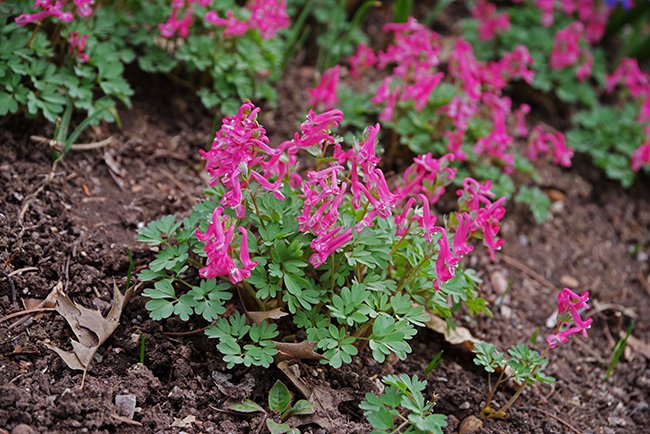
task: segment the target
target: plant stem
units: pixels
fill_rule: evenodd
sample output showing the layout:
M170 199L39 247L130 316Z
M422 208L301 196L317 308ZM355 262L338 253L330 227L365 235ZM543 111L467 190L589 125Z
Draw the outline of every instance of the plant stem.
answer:
M433 255L433 253L427 255L406 275L404 277L401 281L399 286L397 290L397 292L401 292L404 288L406 284L415 273L422 267L424 263L430 259Z
M412 221L410 221L405 232L404 233L395 245L391 251L390 254L391 258L405 238L409 233L412 225Z
M508 379L504 379L505 371L505 369L503 369L500 374L493 388L490 383L490 388L488 392L488 396L486 398L486 402L481 411L481 414L484 415L486 409L490 407L490 404L494 396L499 385Z

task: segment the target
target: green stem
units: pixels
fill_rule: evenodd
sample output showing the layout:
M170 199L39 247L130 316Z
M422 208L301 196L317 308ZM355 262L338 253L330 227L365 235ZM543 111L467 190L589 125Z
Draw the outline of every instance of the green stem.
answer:
M428 255L427 255L406 275L405 276L401 281L399 286L397 290L397 292L401 292L404 288L407 283L416 272L422 267L424 263L430 259L433 255L433 253L432 253Z

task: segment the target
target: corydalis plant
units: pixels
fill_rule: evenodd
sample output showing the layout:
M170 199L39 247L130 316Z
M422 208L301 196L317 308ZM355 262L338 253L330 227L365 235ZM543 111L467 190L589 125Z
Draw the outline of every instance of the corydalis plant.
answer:
M380 128L378 124L368 128L360 141L348 146L332 132L344 118L339 109L317 114L311 111L293 138L273 147L257 118L260 109L249 102L243 104L236 115L224 119L210 150L202 153L212 180L208 200L196 206L190 217L179 223L169 216L140 230L139 240L160 246L156 258L140 276L144 280L156 280L154 287L144 291L152 317L159 320L174 314L186 321L194 313L213 323L205 333L219 340L217 347L230 367L236 364L268 366L280 350L284 357L312 357L336 367L349 362L359 349L369 346L375 359L382 363L390 353L402 359L411 351L408 341L433 313L449 319L452 307L465 302L471 313L486 311L484 300L477 297L472 280L457 269L462 256L471 251L470 239L481 239L492 253L502 245L497 236L504 211L501 198L495 201L488 185L468 178L458 192L460 211L439 224L431 208L456 172L446 167L448 158L437 160L428 155L418 158L397 185L385 178L376 149ZM225 309L230 299L239 301ZM302 163L310 170L299 170Z
M588 307L589 292L584 292L578 295L566 287L559 292L557 299L558 318L556 328L546 339L548 346L541 355L524 344L515 345L508 350L506 355L498 351L493 344L482 342L475 345L474 352L476 356L474 360L475 364L483 367L488 373L488 391L486 399L480 414L484 417L499 419L507 418L507 412L522 393L526 386L538 382L550 384L555 382L555 379L544 374L543 370L547 367L549 350L567 342L569 336L580 333L587 338L587 331L591 326L592 318L582 319L578 310ZM492 401L498 388L509 381L513 381L517 386L515 393L502 406L495 410L492 406ZM499 373L496 383L492 384L492 375L495 371Z

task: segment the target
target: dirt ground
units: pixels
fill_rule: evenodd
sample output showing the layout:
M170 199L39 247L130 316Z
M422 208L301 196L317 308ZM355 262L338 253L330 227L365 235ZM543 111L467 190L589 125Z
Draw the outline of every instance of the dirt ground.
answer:
M600 179L600 174L578 156L575 169L566 171L540 163L541 185L555 198L550 219L537 226L525 208L510 207L501 233L507 242L493 263L482 259L469 263L483 280L481 292L490 302L494 317L459 317L457 323L468 328L475 337L495 343L499 348L530 340L534 329L539 326L538 350L543 347L558 290L565 285L592 292L589 340L578 338L551 352L547 373L557 378L557 385L527 389L507 421L485 423L478 433L647 433L650 425L650 284L650 179L641 179L630 191ZM114 282L123 289L129 264L128 249L132 251L137 271L154 256L146 246L134 242L137 227L168 213L184 214L200 198L205 182L198 150L211 142L213 119L192 99L163 79L139 79L133 109L121 111L123 129L112 127L93 132L98 138L113 137L113 144L97 150L73 153L53 170L46 144L30 141L30 134L48 134L41 126L13 120L0 122L0 318L23 309L22 299L44 299L59 282L75 302L107 312ZM246 417L224 411L224 400L249 398L264 404L267 391L278 378L290 384L281 370L237 367L228 371L211 341L201 334L173 335L203 327L202 322L150 321L141 296L136 295L125 308L119 327L99 351L81 390L82 372L70 370L44 343L68 348L72 333L64 319L52 311L11 328L14 319L0 323L0 432L187 433L230 433L263 432L263 416ZM380 366L365 352L338 371L309 361L294 364L297 373L314 388L328 413L291 421L307 433L365 433L371 430L357 406L365 393L378 391L380 377L390 373L417 374L428 381L428 394L437 398L437 411L448 416L447 432L457 432L461 420L478 412L486 390L486 378L467 350L447 344L439 334L423 329L412 342L413 352L405 361L390 360ZM306 108L306 87L312 84L313 71L306 67L292 67L279 89L278 109L265 109L261 120L276 143L291 135ZM627 349L609 381L603 381L615 343L633 320L635 327ZM114 404L116 395L135 395L137 407L133 419L124 418ZM444 349L442 364L426 376L423 372L433 356ZM145 343L145 363L139 364L141 336ZM509 397L501 391L495 400L502 403Z

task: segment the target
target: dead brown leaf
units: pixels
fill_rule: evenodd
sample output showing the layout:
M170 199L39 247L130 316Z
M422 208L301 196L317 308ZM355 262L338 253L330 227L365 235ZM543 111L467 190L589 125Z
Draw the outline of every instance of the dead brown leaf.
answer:
M83 384L94 355L100 346L108 339L119 324L119 320L124 307L134 292L134 287L128 289L124 295L119 290L114 283L114 293L110 311L104 318L99 310L92 310L74 303L59 287L55 293L56 311L66 319L78 340L71 340L73 351L69 352L50 344L44 343L48 348L56 352L71 369L84 371L81 388Z
M278 308L267 311L250 311L246 312L246 313L250 320L251 320L257 324L261 324L264 321L270 319L279 319L283 317L288 315L287 313L281 310L281 308Z
M434 315L430 315L430 319L426 326L436 332L443 335L447 342L453 345L459 345L471 351L474 347L474 344L480 342L477 338L473 337L470 331L463 327L458 326L453 329L449 328L446 321L439 317Z
M315 341L306 341L295 343L289 343L273 341L273 343L279 351L278 355L276 355L276 362L287 360L319 360L324 359L322 355L314 351Z

